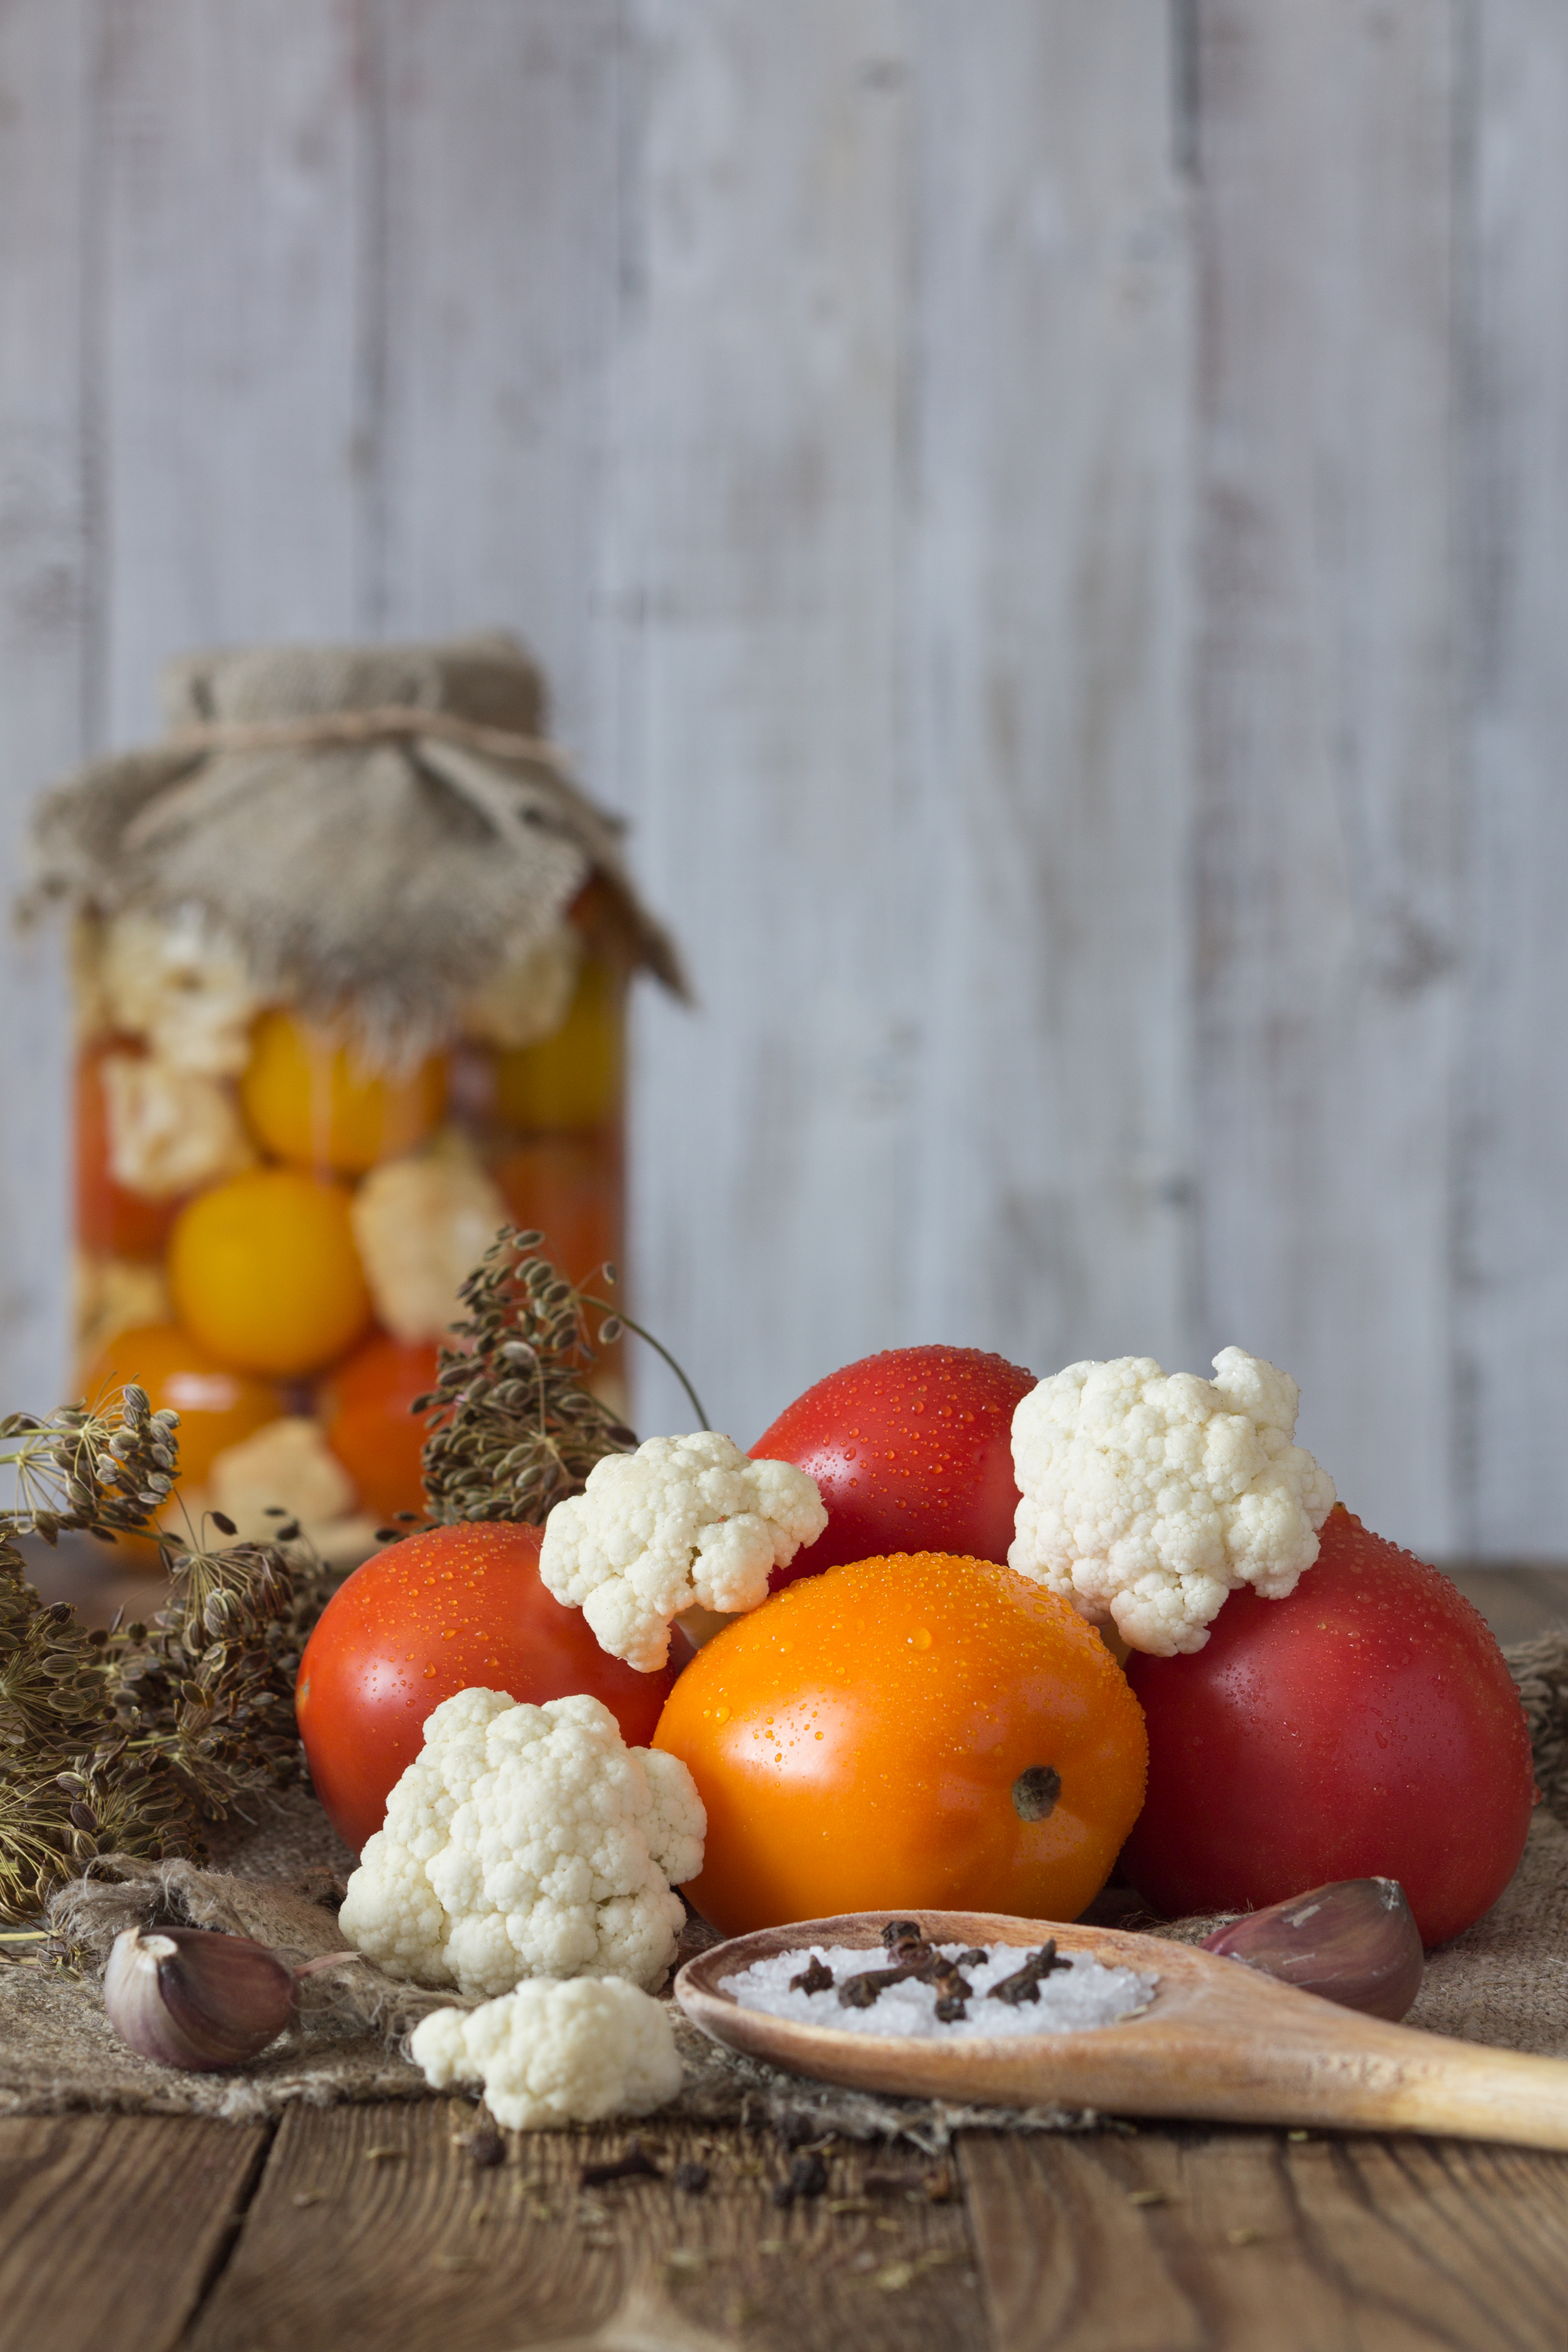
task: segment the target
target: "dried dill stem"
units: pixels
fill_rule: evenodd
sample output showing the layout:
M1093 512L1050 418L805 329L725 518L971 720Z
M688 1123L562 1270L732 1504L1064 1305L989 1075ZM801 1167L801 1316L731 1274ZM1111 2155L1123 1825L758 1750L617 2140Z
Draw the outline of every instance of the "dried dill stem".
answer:
M0 1517L0 1917L28 1917L56 1888L105 1853L201 1855L200 1822L224 1818L250 1793L297 1776L302 1767L291 1703L300 1651L328 1595L329 1582L313 1554L238 1542L215 1546L195 1536L184 1547L163 1530L156 1535L170 1579L163 1604L149 1624L87 1633L68 1603L44 1604L27 1580L13 1532L37 1532L52 1542L67 1528L107 1537L143 1528L172 1495L178 1468L177 1414L151 1412L144 1392L132 1385L111 1405L70 1409L44 1420L18 1413L3 1425L18 1474L16 1507ZM208 1524L232 1538L233 1524L216 1516Z
M103 1851L159 1854L189 1811L184 1792L156 1766L125 1773L121 1768L121 1748L107 1698L109 1636L84 1632L68 1604L44 1605L26 1580L22 1557L8 1538L0 1537L0 1915L14 1920L35 1913L52 1890Z
M163 1774L178 1788L194 1822L225 1819L248 1793L297 1779L302 1765L293 1712L293 1692L302 1645L330 1594L330 1581L312 1551L292 1558L280 1548L250 1542L211 1545L203 1531L185 1549L169 1552L171 1580L165 1603L147 1626L133 1625L109 1643L107 1694L123 1745L123 1772ZM222 1534L235 1532L214 1517Z
M585 1385L595 1360L586 1310L591 1302L542 1255L542 1234L505 1226L459 1294L468 1314L454 1327L454 1344L442 1347L437 1390L413 1408L426 1412L430 1429L422 1457L430 1519L438 1524L477 1519L542 1524L555 1503L582 1490L595 1464L612 1453L635 1451L637 1439Z

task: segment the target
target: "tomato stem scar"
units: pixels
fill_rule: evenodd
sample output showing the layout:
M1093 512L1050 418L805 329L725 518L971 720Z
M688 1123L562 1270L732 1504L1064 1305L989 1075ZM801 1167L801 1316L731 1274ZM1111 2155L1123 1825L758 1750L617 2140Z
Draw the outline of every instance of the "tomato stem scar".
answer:
M1060 1795L1062 1785L1060 1774L1052 1767L1037 1765L1026 1769L1014 1781L1011 1793L1014 1808L1021 1820L1030 1822L1045 1819L1052 1812Z

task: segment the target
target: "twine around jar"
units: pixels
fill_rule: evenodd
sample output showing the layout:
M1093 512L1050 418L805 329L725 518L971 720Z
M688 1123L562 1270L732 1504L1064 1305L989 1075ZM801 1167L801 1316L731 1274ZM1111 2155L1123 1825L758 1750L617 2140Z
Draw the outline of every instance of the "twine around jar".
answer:
M539 768L563 782L575 782L572 767L558 747L544 738L489 727L447 711L388 705L364 709L326 713L293 720L208 723L173 730L162 747L174 752L243 751L358 745L425 737L449 741L488 758Z

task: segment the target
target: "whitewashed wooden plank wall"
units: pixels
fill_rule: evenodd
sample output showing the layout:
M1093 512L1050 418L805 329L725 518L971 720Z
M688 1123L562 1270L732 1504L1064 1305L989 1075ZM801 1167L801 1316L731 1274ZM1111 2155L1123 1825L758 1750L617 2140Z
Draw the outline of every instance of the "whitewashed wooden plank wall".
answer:
M807 1380L875 1346L930 1337L982 1341L1036 1366L1135 1349L1196 1369L1230 1339L1271 1354L1302 1380L1304 1433L1372 1521L1433 1552L1564 1554L1557 1469L1568 1405L1568 1114L1555 1052L1564 1005L1568 551L1568 29L1550 0L0 0L0 851L14 874L27 800L80 751L147 735L158 662L196 641L514 625L538 647L588 781L633 819L639 872L689 948L700 1009L640 1006L634 1271L640 1302L743 1443ZM0 1049L0 1389L6 1405L48 1394L63 1374L63 1043L58 951L38 938L5 941ZM643 1425L674 1425L676 1397L647 1377Z

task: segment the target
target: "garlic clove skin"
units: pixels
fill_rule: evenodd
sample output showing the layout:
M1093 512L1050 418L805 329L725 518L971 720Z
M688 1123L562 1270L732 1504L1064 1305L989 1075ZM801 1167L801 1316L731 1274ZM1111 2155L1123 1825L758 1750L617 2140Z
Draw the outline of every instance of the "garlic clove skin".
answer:
M1243 1917L1205 1939L1203 1948L1243 1961L1286 1982L1364 2013L1397 2021L1407 2013L1421 1986L1425 1967L1422 1941L1399 1882L1375 1876L1329 1884Z
M148 1931L132 1927L117 1937L106 1966L103 1986L106 2012L116 2033L133 2050L158 2063L197 2071L216 2071L247 2063L272 2042L294 2015L297 1980L294 1970L265 1947L249 1939L202 1929L174 1927Z

